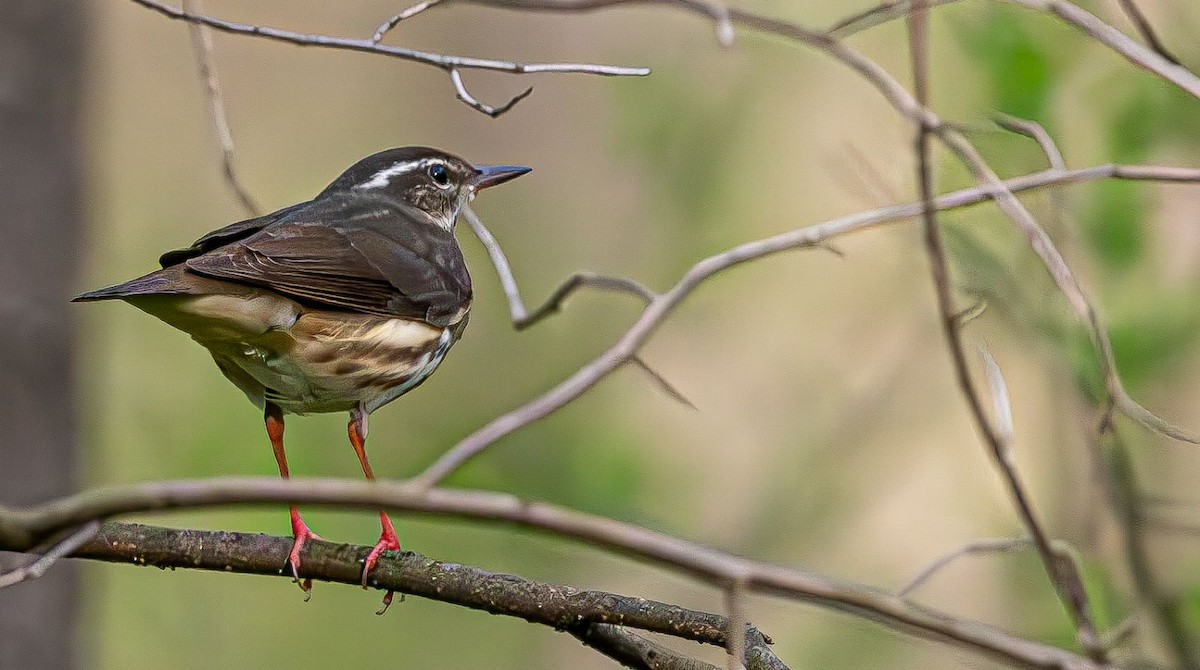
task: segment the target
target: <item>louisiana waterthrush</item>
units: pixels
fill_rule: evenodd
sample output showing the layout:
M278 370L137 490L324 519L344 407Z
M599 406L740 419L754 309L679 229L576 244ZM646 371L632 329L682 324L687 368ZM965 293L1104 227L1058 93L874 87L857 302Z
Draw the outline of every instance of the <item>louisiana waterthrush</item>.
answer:
M453 232L457 214L479 191L527 173L530 168L511 166L474 166L459 158L432 148L406 147L381 152L358 161L313 199L213 231L186 248L161 255L161 269L122 284L82 294L75 301L121 299L183 331L208 350L222 373L261 410L282 478L290 477L283 444L284 414L349 411L348 435L367 479L375 478L364 449L369 413L420 385L432 374L466 327L472 298L471 280ZM316 537L293 505L290 510L294 543L286 565L306 592L312 581L300 581L300 553L305 540ZM364 562L362 584L383 551L400 549L390 517L380 511L381 537Z

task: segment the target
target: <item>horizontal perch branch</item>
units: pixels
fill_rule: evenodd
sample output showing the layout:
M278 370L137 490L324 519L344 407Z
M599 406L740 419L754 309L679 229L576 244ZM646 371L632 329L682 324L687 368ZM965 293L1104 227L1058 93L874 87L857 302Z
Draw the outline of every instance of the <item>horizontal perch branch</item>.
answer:
M500 493L438 489L416 491L413 487L383 482L354 482L328 479L282 480L271 478L221 478L217 479L165 481L93 490L25 509L0 509L0 548L25 549L54 532L118 514L236 504L289 503L395 511L507 523L580 540L599 547L676 568L722 588L738 583L747 592L762 593L804 602L850 614L911 635L957 646L1000 659L1015 667L1042 670L1098 670L1106 667L1076 653L1015 635L981 622L960 618L928 608L873 587L836 580L810 572L758 562L630 524ZM358 579L357 572L347 578Z
M724 647L727 618L655 601L538 582L511 575L493 573L480 568L438 561L418 554L390 552L374 568L368 585L501 615L512 616L568 632L607 655L632 663L639 655L644 662L633 667L697 667L696 662L627 631L633 628ZM266 535L165 528L138 524L106 523L70 555L75 557L166 568L181 568L280 576L293 539ZM371 548L315 540L304 545L303 576L327 582L359 585L363 560ZM748 669L786 669L766 645L769 639L750 627L745 659ZM27 548L5 544L6 550Z

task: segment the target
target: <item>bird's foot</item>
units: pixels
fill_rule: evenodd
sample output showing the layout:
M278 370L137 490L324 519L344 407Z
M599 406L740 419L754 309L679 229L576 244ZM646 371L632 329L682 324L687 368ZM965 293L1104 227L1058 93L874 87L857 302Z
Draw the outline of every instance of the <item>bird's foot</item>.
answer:
M368 588L368 575L377 563L380 556L386 551L400 551L400 543L393 527L387 516L381 513L382 532L379 540L365 559L361 582L364 589ZM381 607L375 614L380 615L385 613L392 603L394 596L394 591L388 590L383 599Z
M306 603L311 597L312 582L311 578L301 579L299 571L301 551L306 541L310 539L321 540L320 536L314 533L301 518L298 512L293 509L291 520L294 540L293 546L289 555L287 562L293 577L293 582L297 584L305 594L304 599Z

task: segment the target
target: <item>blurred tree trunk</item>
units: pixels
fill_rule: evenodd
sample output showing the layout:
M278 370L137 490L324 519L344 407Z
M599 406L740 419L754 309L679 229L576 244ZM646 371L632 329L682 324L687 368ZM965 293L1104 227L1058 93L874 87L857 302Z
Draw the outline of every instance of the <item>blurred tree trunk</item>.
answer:
M73 355L74 324L67 305L79 262L82 204L80 113L82 105L85 6L77 0L5 0L0 7L0 504L18 504L45 499L71 490L75 466L75 431ZM75 666L76 578L72 567L63 562L42 578L0 591L0 668L17 670L60 669ZM0 553L0 571L28 559Z

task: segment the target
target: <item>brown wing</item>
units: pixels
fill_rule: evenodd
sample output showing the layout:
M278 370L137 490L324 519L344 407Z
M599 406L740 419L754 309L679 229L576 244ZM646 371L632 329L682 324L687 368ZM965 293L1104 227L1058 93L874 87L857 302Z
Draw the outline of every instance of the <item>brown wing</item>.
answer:
M219 247L247 237L299 210L311 204L311 202L304 202L281 209L269 214L237 222L211 232L199 238L189 247L166 252L159 257L159 264L164 268L179 264L188 259L195 257Z
M470 282L454 237L426 221L414 220L404 212L390 208L366 208L333 204L328 212L306 210L290 218L316 221L284 221L272 225L243 240L186 260L188 269L199 274L265 287L300 300L349 311L421 319L442 328L459 321L470 299ZM337 224L318 223L323 219Z

